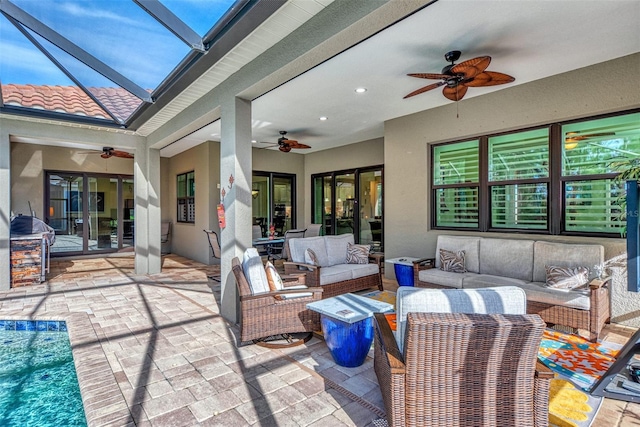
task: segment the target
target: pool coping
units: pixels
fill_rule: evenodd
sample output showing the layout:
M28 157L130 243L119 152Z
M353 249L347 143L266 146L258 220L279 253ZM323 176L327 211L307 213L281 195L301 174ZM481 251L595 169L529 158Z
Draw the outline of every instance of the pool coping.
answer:
M83 404L84 411L88 427L135 425L128 405L117 382L116 378L88 314L81 312L49 312L32 316L18 311L14 312L3 312L0 316L3 320L49 320L66 321L73 357Z

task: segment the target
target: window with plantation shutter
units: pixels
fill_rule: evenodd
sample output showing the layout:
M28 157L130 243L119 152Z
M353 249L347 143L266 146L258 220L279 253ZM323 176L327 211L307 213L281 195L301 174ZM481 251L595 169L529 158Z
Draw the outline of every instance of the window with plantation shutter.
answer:
M620 219L619 199L625 195L623 184L615 179L617 175L616 164L622 164L640 159L640 113L636 113L574 123L562 126L563 147L562 170L562 179L564 194L564 230L571 232L621 233L626 223Z
M488 176L490 195L491 217L490 228L519 229L539 229L546 230L548 226L548 208L549 146L549 131L547 127L539 129L488 138Z
M640 111L636 111L553 124L506 134L482 136L475 140L432 145L432 228L473 229L483 231L529 230L538 233L593 235L616 237L626 229L620 206L625 196L624 183L617 181L617 175L625 168L640 166Z
M435 220L436 226L445 227L478 228L479 222L478 210L479 206L479 140L455 144L435 146L433 150L433 183L436 212Z

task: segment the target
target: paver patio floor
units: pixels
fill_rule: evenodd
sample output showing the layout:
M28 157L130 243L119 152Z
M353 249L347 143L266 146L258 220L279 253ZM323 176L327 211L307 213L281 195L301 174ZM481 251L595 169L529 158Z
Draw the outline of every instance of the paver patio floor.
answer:
M219 315L220 285L206 277L218 271L215 266L208 266L174 255L163 256L162 274L136 275L133 270L133 256L127 255L102 258L52 261L48 281L43 284L0 292L0 318L67 319L86 414L90 426L314 426L375 426L374 421L385 415L371 357L359 368L343 368L335 364L322 340L315 337L304 345L287 349L269 349L250 344L238 344L239 330ZM640 426L640 405L606 399L593 426ZM607 338L623 341L634 331L610 326L605 332ZM385 288L395 290L396 282L385 280Z

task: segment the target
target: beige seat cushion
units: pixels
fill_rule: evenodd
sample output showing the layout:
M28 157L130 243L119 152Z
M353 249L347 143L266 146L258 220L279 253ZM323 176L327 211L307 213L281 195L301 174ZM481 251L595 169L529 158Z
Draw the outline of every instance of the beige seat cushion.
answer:
M453 288L463 288L463 280L468 277L472 277L478 275L475 273L454 273L440 270L436 268L431 268L433 269L422 270L417 274L420 281Z
M514 286L521 286L529 282L518 279L508 277L482 274L478 275L474 275L463 279L463 289L473 289L491 287Z
M590 310L590 291L586 289L580 290L564 290L545 287L543 282L529 282L520 287L525 291L528 300L538 302L555 305L559 305L572 308L586 310Z

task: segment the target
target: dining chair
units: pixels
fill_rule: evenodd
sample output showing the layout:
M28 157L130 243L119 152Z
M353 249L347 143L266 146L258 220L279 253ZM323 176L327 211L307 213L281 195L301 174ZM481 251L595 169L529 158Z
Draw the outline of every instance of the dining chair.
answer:
M274 260L289 260L289 240L293 238L301 238L305 236L306 229L293 229L291 230L287 230L284 234L284 243L277 245L271 245L267 246L267 258L269 261Z
M217 233L212 230L205 229L203 230L206 234L213 258L220 260L221 258L221 250ZM221 282L221 274L215 274L207 276L211 279L215 281Z
M262 229L260 225L253 225L252 228L252 240L254 241L263 237L262 230ZM258 252L261 256L263 255L267 255L267 250L265 246L263 245L255 245L254 243L254 247L258 250Z
M307 228L304 234L304 237L311 237L318 236L321 234L322 224L310 224Z

